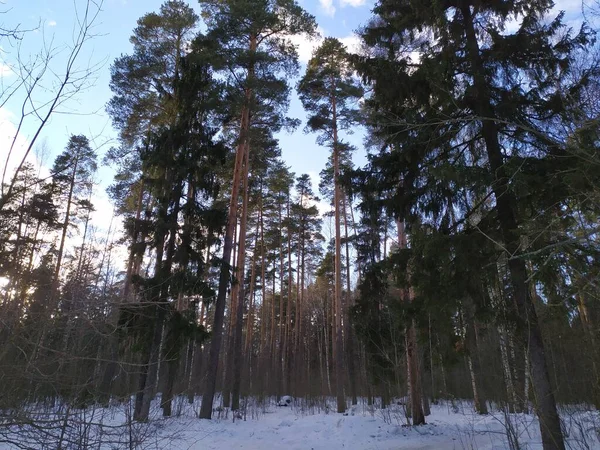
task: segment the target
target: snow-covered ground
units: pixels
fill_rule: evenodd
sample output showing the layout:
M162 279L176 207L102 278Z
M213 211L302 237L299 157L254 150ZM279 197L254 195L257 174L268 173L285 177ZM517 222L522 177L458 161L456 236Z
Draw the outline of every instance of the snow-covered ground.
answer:
M289 408L272 406L256 413L259 417L233 420L232 418L208 421L192 421L180 437L181 442L173 442L167 449L244 449L329 450L338 449L361 450L399 450L403 449L426 450L449 450L460 449L497 450L509 448L504 416L501 412L494 412L487 416L480 416L473 413L470 404L454 405L432 405L432 413L426 426L410 427L401 425L405 422L403 408L398 406L383 410L370 408L366 405L356 407L346 416L316 408L307 408L299 405ZM570 418L570 449L600 449L598 430L600 420L595 413L565 414ZM521 449L537 450L541 448L537 421L532 415L510 415Z
M420 427L409 427L401 425L405 422L403 406L396 406L383 410L361 405L352 408L347 415L336 414L332 409L295 402L292 407L277 407L274 402L260 405L248 405L245 418L234 418L229 411L215 412L215 418L211 421L196 419L199 402L192 406L182 400L175 405L174 411L179 410L180 416L167 419L156 418L147 425L136 425L132 428L119 428L126 416L122 407L95 412L97 418L87 417L94 422L101 420L109 428L102 446L97 437L81 441L71 439L71 444L63 448L117 449L129 447L122 440L128 436L136 436L140 445L135 448L182 450L236 449L259 450L273 449L292 450L402 450L406 449L423 450L493 450L510 449L505 416L498 410L486 416L475 415L468 403L432 405L432 414L427 418L428 424ZM583 412L562 410L569 449L600 450L600 418L597 412ZM514 437L522 450L542 449L537 420L530 414L509 415ZM14 443L22 433L24 448L36 448L35 438L13 429L11 439ZM0 450L18 447L1 444L4 439L0 436ZM157 404L152 410L157 417L160 411ZM48 448L57 448L47 441ZM32 447L24 443L28 440Z

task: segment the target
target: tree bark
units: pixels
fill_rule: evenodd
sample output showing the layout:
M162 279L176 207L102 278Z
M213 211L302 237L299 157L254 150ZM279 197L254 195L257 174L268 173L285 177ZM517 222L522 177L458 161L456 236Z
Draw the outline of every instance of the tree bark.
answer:
M464 300L464 320L465 334L464 338L467 351L467 359L470 375L474 401L474 406L477 413L481 415L488 414L486 398L483 387L483 380L478 351L478 345L476 333L476 327L472 301L470 298Z
M336 350L335 355L337 412L344 413L347 409L344 391L344 380L343 341L342 318L343 309L342 304L341 251L341 188L339 180L340 170L340 154L337 125L337 101L333 94L331 98L332 112L333 135L334 202L335 218L335 293L334 299L335 303Z
M292 296L293 274L292 261L291 257L292 251L292 235L289 220L291 212L291 200L290 195L288 192L287 209L288 225L287 229L288 233L288 246L287 250L288 268L288 280L286 306L286 320L284 342L284 391L291 393L291 363L290 340L290 335L292 323L291 309L292 305Z
M246 86L245 97L245 104L243 108L240 123L240 133L238 146L236 150L236 160L234 166L234 173L227 225L223 245L223 258L219 282L219 287L215 307L215 313L213 327L213 336L209 353L209 359L206 377L206 384L203 396L199 418L210 419L212 415L212 410L216 386L217 374L222 338L222 330L227 291L231 279L229 271L231 252L233 246L232 239L236 223L236 216L240 183L243 170L244 156L246 152L249 138L248 134L250 123L250 106L253 93L250 88ZM256 36L251 36L249 44L250 53L255 53L257 46ZM253 78L253 66L250 66L247 81Z
M425 416L423 411L422 402L421 376L419 368L419 350L418 346L415 321L412 318L406 332L406 355L409 393L410 397L411 414L413 425L420 425L425 424ZM407 247L407 240L403 220L397 220L398 236L398 245L401 250ZM412 302L412 294L410 288L403 291L404 301Z
M280 266L279 275L280 284L279 309L278 348L277 361L278 386L277 399L279 400L284 390L284 337L285 323L284 314L288 314L284 309L284 276L285 266L283 250L283 215L282 211L283 207L283 203L280 201L278 210L279 222L279 262Z
M232 287L229 296L229 319L225 355L224 359L225 361L223 377L222 398L222 406L228 409L231 405L231 390L233 383L233 367L235 322L237 315L237 301L239 289L239 283L235 282L238 264L239 252L236 251L239 244L238 240L237 223L233 233L232 265L233 269L232 276ZM238 220L236 212L236 221Z
M549 375L540 325L527 283L528 277L524 259L516 257L520 247L520 234L514 208L515 198L511 192L499 140L497 125L492 119L494 115L486 83L470 6L464 2L460 7L465 26L467 54L473 71L473 81L477 97L476 112L481 117L483 138L485 142L490 168L495 180L493 186L500 228L508 258L508 264L518 315L522 320L517 329L528 352L535 395L537 402L536 406L539 417L542 440L544 450L564 450L565 446L559 417Z
M350 317L350 310L353 305L353 302L351 286L351 266L349 246L350 246L348 233L347 200L347 196L344 194L342 200L343 202L345 238L346 263L347 267L346 274L346 287L347 295L345 320L346 346L348 374L350 389L350 393L352 400L352 405L357 405L358 400L357 395L356 379L354 346L354 335Z

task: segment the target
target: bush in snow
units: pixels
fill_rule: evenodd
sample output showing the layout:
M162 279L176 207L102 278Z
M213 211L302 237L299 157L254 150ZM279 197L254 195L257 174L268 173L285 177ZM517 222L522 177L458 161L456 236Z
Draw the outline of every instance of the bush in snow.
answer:
M290 396L282 396L280 400L277 403L278 406L291 406L292 402L292 397Z

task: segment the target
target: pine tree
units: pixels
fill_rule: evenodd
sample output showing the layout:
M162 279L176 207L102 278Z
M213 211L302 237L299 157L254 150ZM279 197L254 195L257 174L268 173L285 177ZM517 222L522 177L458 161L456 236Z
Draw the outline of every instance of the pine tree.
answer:
M358 117L357 101L363 96L362 88L354 78L346 49L337 39L327 38L315 52L308 64L306 73L299 83L298 88L300 98L305 108L310 113L307 128L320 133L318 142L331 148L333 157L334 202L335 218L335 280L336 330L336 381L337 409L340 414L346 411L346 405L344 392L343 361L342 298L342 289L341 218L342 210L340 181L340 157L342 141L339 135L340 131L348 131L357 123Z
M93 177L97 169L96 154L91 148L88 139L81 134L70 138L64 152L57 156L52 169L53 177L53 189L59 197L64 195L65 209L54 275L53 283L50 294L51 307L54 307L53 303L57 298L60 285L60 277L68 230L74 215L74 208L78 202L84 200L81 195L86 195L92 187Z
M231 81L233 105L238 105L231 110L236 111L235 124L238 128L233 179L227 226L223 244L222 268L220 276L207 374L207 381L200 414L201 418L211 418L222 337L222 330L226 296L231 277L229 268L240 193L243 197L247 194L240 187L244 172L250 173L247 166L252 138L253 122L261 120L261 113L267 113L271 119L271 126L266 131L272 133L285 126L294 124L285 118L284 112L287 108L289 91L285 78L297 71L297 54L294 46L289 39L290 35L304 33L313 34L315 29L314 18L308 14L293 0L268 1L230 0L226 1L202 0L201 5L208 29L207 36L214 44L215 55L220 56L224 71ZM233 378L233 401L232 406L235 410L239 405L239 379L241 375L241 366L235 366ZM241 362L241 319L239 313L236 318L235 351L239 357L234 359L234 364ZM238 296L238 309L243 298Z
M267 181L268 190L273 198L274 206L272 226L266 233L272 236L275 251L274 258L274 277L279 278L279 305L277 329L277 351L274 357L274 365L277 382L276 392L278 397L287 392L289 387L286 381L289 377L288 351L286 347L288 343L286 330L290 319L292 300L286 287L285 255L288 253L286 247L291 241L291 232L290 221L286 219L286 211L287 199L291 197L291 192L294 181L294 175L283 162L279 161L270 168Z
M199 18L187 4L179 0L168 0L161 7L159 12L146 14L139 19L130 40L134 53L117 58L111 67L111 80L110 85L113 95L106 108L113 121L113 125L119 130L120 146L110 150L104 159L116 166L117 172L114 185L109 189L111 196L119 205L119 212L126 215L128 231L130 235L130 253L123 293L124 300L130 300L132 278L139 275L140 267L147 245L148 218L143 216L143 211L149 211L152 199L148 196L145 175L140 164L142 152L149 150L151 136L163 127L173 123L177 112L175 85L177 79L181 77L181 61L193 37Z
M132 241L126 282L125 297L131 283L141 286L142 298L148 306L134 305L124 307L121 322L128 325L136 317L145 320L139 338L143 361L136 401L135 418L143 421L147 419L161 357L168 358L162 405L164 415L171 415L171 400L182 346L196 347L205 334L195 334L186 324L188 315L195 317L195 302L188 300L196 296L212 297L210 285L206 281L207 262L205 256L222 226L222 212L215 202L221 191L217 174L226 157L224 144L215 137L222 125L223 87L214 80L210 53L202 36L189 44L198 18L190 7L179 1L169 1L162 6L159 13L151 13L141 18L132 38L134 54L118 59L113 67L112 86L115 95L108 108L121 131L122 147L113 156L132 149L139 155L140 166L135 158L125 159L126 164L113 191L116 195L137 196L129 221ZM148 244L145 239L149 239L155 259L152 275L146 279L139 276L143 254ZM145 218L140 218L143 202L147 202ZM159 354L161 346L165 353Z
M294 360L293 371L296 375L296 391L302 384L302 369L305 364L304 341L307 331L304 327L306 312L306 289L308 284L306 280L308 274L307 265L311 258L320 253L319 245L321 244L322 237L320 233L321 221L316 203L320 200L313 194L311 178L307 173L297 177L295 187L297 198L292 206L291 215L288 219L294 223L297 231L296 247L297 261L296 303L295 314L295 323L293 353Z

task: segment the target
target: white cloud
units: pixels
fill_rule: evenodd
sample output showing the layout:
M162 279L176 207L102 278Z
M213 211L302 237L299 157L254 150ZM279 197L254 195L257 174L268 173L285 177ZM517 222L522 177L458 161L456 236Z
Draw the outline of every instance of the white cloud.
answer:
M367 0L340 0L340 3L342 7L347 6L355 7L359 7L365 5L366 1Z
M556 12L565 10L564 11L567 13L581 12L582 6L581 0L556 0L553 10Z
M322 28L318 28L317 31L319 33L317 37L311 38L305 35L298 35L290 36L290 40L297 48L300 62L306 64L311 58L313 53L322 43L327 33ZM338 39L345 45L349 52L356 53L360 53L361 44L360 39L355 33Z
M47 22L47 26L51 27L55 27L57 24L58 23L54 20L51 20Z
M300 62L306 64L310 59L315 49L322 43L325 33L323 29L317 28L318 35L316 37L312 38L306 35L295 35L289 37L290 41L296 46L298 53Z
M353 34L339 39L346 47L349 53L360 53L361 43L359 36L355 34Z
M327 15L331 17L335 16L336 9L333 4L333 0L319 0L322 9L325 13Z
M546 16L544 20L548 21L552 20L562 11L564 11L566 15L564 22L567 26L572 28L576 33L580 27L583 21L581 0L556 0L553 7ZM517 32L522 23L523 17L521 16L509 18L505 25L505 28L502 34L508 35Z
M322 40L323 39L317 38L312 39L306 36L300 35L290 37L290 39L296 46L298 52L299 58L300 63L307 63L312 56L314 49L318 47Z
M104 189L95 189L94 194L91 200L94 206L95 210L91 215L91 221L99 230L106 231L111 227L111 220L112 222L112 231L116 228L120 228L121 221L119 219L113 220L113 215L114 207Z
M9 65L2 63L0 63L0 78L2 78L10 76L14 74L13 70L12 69Z

